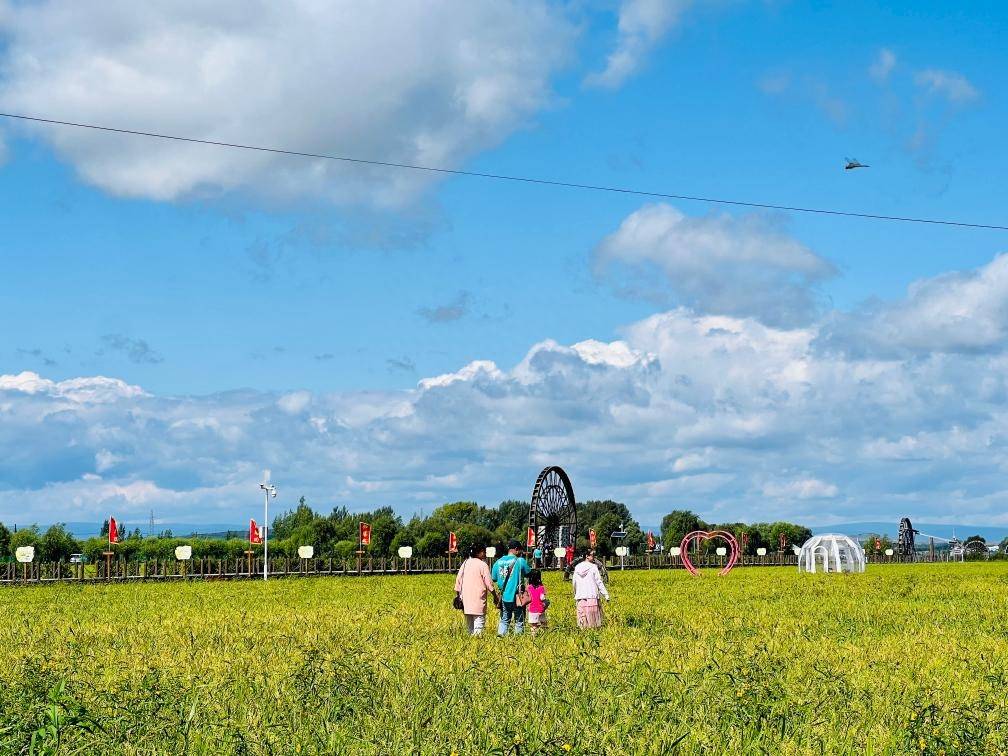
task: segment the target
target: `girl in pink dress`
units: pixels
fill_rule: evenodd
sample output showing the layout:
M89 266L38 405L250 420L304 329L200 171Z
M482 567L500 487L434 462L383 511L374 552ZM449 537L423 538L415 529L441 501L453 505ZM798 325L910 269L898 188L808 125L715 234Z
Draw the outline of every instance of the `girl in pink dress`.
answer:
M546 596L546 589L542 582L540 570L534 569L529 573L527 591L529 596L528 613L528 620L533 636L538 630L547 628L547 618L546 613L549 602Z

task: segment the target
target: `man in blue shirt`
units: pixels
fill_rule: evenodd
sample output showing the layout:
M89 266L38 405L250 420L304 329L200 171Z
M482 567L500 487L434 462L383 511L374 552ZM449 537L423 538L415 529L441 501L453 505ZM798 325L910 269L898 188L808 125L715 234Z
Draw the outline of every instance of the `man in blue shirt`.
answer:
M498 636L506 635L512 619L514 620L514 634L523 633L525 617L525 605L518 606L516 602L516 596L524 578L530 573L530 568L525 558L519 555L521 549L518 541L513 540L508 543L508 554L495 562L492 571L492 578L498 585L502 599L498 629Z

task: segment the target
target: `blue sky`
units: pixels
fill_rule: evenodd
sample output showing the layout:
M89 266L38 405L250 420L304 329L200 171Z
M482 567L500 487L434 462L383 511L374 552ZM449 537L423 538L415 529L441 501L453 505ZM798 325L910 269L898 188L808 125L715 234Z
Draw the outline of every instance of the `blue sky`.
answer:
M0 343L0 402L12 420L0 435L0 518L20 514L26 501L40 519L80 520L117 508L141 518L152 507L175 519L244 517L247 486L264 465L321 506L391 504L404 513L448 499L523 496L544 461L572 466L579 495L620 497L648 522L676 505L748 520L788 516L819 522L902 514L994 521L1003 509L999 475L1004 400L975 376L1000 380L1003 316L997 255L1008 248L1007 233L749 210L464 178L442 179L231 151L0 122L4 339ZM0 110L261 145L751 201L1003 224L1003 100L1005 8L997 5L742 2L438 3L339 15L301 6L279 20L266 4L186 10L107 5L99 12L55 0L0 5ZM850 402L867 382L892 379L892 402L872 409L879 427ZM732 328L745 335L765 369L715 340ZM67 398L101 376L115 399ZM845 173L843 157L856 156L872 168ZM835 428L806 425L818 413L835 419Z

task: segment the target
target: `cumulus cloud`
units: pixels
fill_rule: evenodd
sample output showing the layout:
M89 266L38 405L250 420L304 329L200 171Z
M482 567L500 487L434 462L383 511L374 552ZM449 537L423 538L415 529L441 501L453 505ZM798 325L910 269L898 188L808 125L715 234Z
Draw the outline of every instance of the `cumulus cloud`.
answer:
M871 302L853 313L833 313L823 327L820 343L829 348L840 349L854 355L869 355L901 358L930 353L949 353L958 354L1003 352L1008 344L1008 255L1001 255L975 271L952 272L916 282L910 286L907 297L892 303Z
M64 0L7 6L0 105L8 111L207 139L449 167L502 140L551 101L550 78L567 59L574 36L573 24L552 4L542 0L487 0L459 3L448 0L405 0L392 13L386 4L343 1L319 4L305 0L279 5L261 0L228 0L207 5L198 3L140 4L123 0L97 5ZM59 127L31 126L29 130L52 144L87 181L118 195L164 199L213 194L238 189L275 197L309 198L384 206L405 203L437 177L420 172L398 171Z
M979 98L981 92L963 75L956 72L932 68L919 71L915 76L915 84L929 94L943 97L951 103L959 105L971 102Z
M1008 369L1002 287L1008 260L1000 257L977 271L941 276L915 285L905 300L887 305L888 330L877 324L881 309L847 314L864 320L863 334L880 328L879 343L904 337L906 344L895 349L823 349L832 320L776 328L750 317L702 314L680 307L629 324L616 341L540 342L512 367L481 360L421 381L412 390L345 393L236 391L204 396L157 396L118 380L98 376L56 382L30 372L0 377L0 520L96 519L114 508L124 516L143 516L152 507L175 518L212 521L243 518L262 467L271 468L288 505L303 493L320 507L391 505L404 514L460 496L490 502L525 495L539 468L559 462L571 473L579 498L610 497L626 501L643 521L656 523L669 509L691 507L712 520L794 518L809 523L912 517L946 521L1007 523Z
M683 14L692 4L692 0L623 0L619 10L617 43L607 58L605 68L586 77L585 82L587 86L613 89L617 88L638 71L647 56L678 22Z
M886 82L897 64L897 56L893 51L887 48L882 48L879 52L876 58L869 68L869 74L871 78L880 83Z
M694 218L665 203L646 206L627 217L616 231L604 239L595 251L595 271L623 294L685 305L697 311L754 317L773 325L807 322L817 311L815 284L835 274L835 267L760 215L732 216L720 213Z

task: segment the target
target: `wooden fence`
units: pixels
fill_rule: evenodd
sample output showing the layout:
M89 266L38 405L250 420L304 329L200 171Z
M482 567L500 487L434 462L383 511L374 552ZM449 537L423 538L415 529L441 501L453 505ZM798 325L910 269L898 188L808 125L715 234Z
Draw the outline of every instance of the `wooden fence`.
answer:
M56 583L130 582L147 581L263 579L263 563L261 558L243 558L220 559L205 557L182 561L174 559L135 561L109 559L87 564L61 562L49 563L0 563L0 585L14 585ZM414 558L407 560L395 557L379 558L366 556L360 559L321 558L305 559L278 557L269 559L269 578L413 574L444 574L457 572L461 560L457 557ZM607 570L672 569L682 568L681 558L664 554L627 557L607 559L604 563ZM743 555L735 567L762 566L797 567L797 557L792 553L773 553L763 556ZM724 566L725 557L711 556L693 560L698 568L718 568ZM870 563L895 563L906 560L897 556L869 555ZM920 563L933 561L925 552L912 561ZM550 561L543 569L556 569L555 561Z

